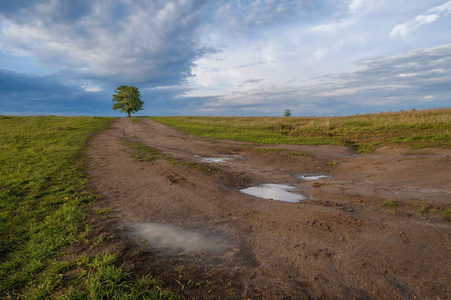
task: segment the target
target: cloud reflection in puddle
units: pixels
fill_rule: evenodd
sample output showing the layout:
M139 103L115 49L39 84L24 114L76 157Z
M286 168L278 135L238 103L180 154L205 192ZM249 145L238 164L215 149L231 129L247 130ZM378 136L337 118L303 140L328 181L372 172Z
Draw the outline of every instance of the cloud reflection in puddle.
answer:
M304 174L297 176L301 179L306 180L318 180L327 178L331 178L332 177L327 175L313 174Z
M237 155L225 155L218 157L203 157L196 155L194 156L197 157L201 157L201 161L203 162L220 163L229 163L229 161L241 158L241 156Z
M187 230L168 224L146 223L137 223L130 226L132 230L131 235L140 238L144 238L149 245L157 247L172 248L180 248L187 252L193 252L217 250L224 250L227 246L219 240L215 240L197 232Z
M293 190L297 188L285 185L277 184L264 184L257 187L250 187L245 189L239 190L243 193L258 197L265 199L269 199L273 200L289 202L295 203L306 198L302 195L289 192L289 190Z

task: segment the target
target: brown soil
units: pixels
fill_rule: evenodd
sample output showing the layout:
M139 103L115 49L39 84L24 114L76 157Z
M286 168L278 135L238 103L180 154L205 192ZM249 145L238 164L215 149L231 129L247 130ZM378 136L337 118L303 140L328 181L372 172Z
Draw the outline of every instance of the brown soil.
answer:
M91 179L93 190L103 198L93 208L93 234L108 241L96 246L97 251L109 250L117 254L126 269L136 274L149 274L164 280L164 288L177 291L185 298L254 298L403 299L444 299L451 296L451 223L437 212L451 205L451 151L447 149L381 149L370 155L356 155L350 148L335 146L267 145L201 138L181 133L147 118L134 125L129 118L121 118L91 141L88 153L92 159L87 171ZM153 223L170 224L221 240L224 247L218 250L185 253L180 249L159 248L151 244L146 247L130 234L130 226L136 223ZM298 203L266 200L241 193L239 189L263 183L279 183L295 187L308 198ZM168 158L148 162L137 160L123 141L138 141L186 164L173 164ZM241 157L227 163L203 163L200 157L216 157L233 154ZM316 181L304 181L297 176L306 173L325 174L333 177ZM279 148L283 151L254 151L259 148ZM102 216L100 209L111 209L111 213ZM293 152L309 153L305 156L294 156ZM396 202L398 207L389 206Z

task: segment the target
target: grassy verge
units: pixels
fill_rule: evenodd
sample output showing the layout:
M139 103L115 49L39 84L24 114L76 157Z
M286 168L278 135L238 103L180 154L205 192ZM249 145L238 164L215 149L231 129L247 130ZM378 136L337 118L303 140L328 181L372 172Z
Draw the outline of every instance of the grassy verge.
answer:
M179 129L190 134L221 139L230 139L234 140L274 144L294 144L317 145L325 144L336 145L347 145L362 153L369 153L380 147L389 145L406 146L414 148L435 147L451 148L451 109L444 109L361 115L346 117L288 117L169 117L156 117L152 119Z
M153 299L172 298L173 294L163 293L158 282L150 278L134 278L118 266L114 255L107 253L93 257L82 255L74 256L70 259L62 259L64 248L82 237L80 223L85 217L89 205L96 197L86 189L87 180L80 171L80 153L88 138L96 131L107 126L114 119L110 118L82 117L12 117L0 116L0 298L5 299L132 299L149 298Z

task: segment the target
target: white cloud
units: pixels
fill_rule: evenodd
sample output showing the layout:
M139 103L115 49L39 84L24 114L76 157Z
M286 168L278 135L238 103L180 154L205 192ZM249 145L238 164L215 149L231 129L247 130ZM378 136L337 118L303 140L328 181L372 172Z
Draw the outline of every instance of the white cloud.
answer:
M440 18L441 15L445 16L451 13L451 1L450 1L430 9L428 11L429 15L423 15L421 14L415 17L414 19L398 25L394 26L390 33L390 37L393 38L399 36L403 38L407 38L410 33L411 33L423 25L432 23L436 21Z
M445 16L451 13L451 1L449 1L439 6L433 8L428 11L431 13L435 13L444 14Z
M312 33L332 33L343 30L355 24L358 20L355 18L347 18L349 19L344 19L337 22L330 23L318 25L314 26L309 29Z
M376 4L374 1L364 0L352 0L352 1L349 6L349 12L352 14L361 13L365 13Z
M380 1L362 0L342 0L346 4L348 4L344 10L341 9L335 12L334 19L333 17L331 21L310 27L309 30L312 33L335 33L339 31L345 31L354 25L360 22L363 18L380 5Z
M358 10L363 4L364 0L353 0L349 6L349 10L352 12Z
M339 108L357 113L370 107L389 109L404 109L418 105L433 103L440 106L440 103L446 103L451 95L448 87L451 79L451 44L427 49L420 49L397 55L363 60L358 62L360 69L347 73L338 73L319 77L313 82L290 86L277 85L256 87L250 86L240 91L226 92L211 98L201 106L213 114L223 111L232 111L236 114L241 111L254 109L262 115L269 111L277 115L279 107L298 108L303 114L316 113L338 115L342 113Z
M397 36L400 36L404 38L407 38L409 34L417 29L421 26L427 24L435 22L439 17L438 15L418 15L416 18L405 23L396 25L392 30L389 37L393 38Z
M441 74L446 72L446 70L442 68L433 68L435 69L430 69L422 70L419 72L406 73L402 73L398 74L399 77L404 78L420 76L437 76ZM416 66L417 68L419 67L415 64L411 64L411 67ZM402 69L402 65L397 67L401 67Z
M99 86L93 85L82 85L82 88L87 92L100 92L104 90Z
M303 12L308 11L313 5L312 1L306 0L220 0L210 2L211 8L211 12L205 17L215 25L208 28L212 32L221 32L222 37L226 35L235 37L240 36L244 36L248 37L260 33L265 30L277 28L281 23L295 22Z

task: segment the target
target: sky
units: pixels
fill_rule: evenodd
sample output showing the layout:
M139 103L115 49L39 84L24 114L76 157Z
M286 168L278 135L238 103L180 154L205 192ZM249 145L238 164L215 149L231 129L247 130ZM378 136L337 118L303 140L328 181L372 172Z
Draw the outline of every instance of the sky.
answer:
M286 109L290 109L293 116L339 116L392 111L451 107L451 1L439 0L121 0L0 0L0 115L126 116L113 110L112 96L119 85L131 85L139 88L145 108L135 115L166 116L192 115L213 116L283 116Z

